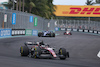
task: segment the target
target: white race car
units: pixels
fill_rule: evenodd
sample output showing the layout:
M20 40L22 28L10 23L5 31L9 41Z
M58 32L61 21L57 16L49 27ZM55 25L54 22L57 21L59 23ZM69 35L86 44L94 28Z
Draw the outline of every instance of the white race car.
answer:
M67 35L72 35L71 31L66 31L62 34Z
M55 37L55 33L52 31L43 31L38 33L38 37Z

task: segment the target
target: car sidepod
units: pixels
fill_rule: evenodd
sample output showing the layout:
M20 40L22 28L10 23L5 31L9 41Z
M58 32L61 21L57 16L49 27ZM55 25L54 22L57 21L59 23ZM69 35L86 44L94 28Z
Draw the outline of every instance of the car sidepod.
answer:
M51 48L46 48L52 55L55 59L57 56L53 49Z

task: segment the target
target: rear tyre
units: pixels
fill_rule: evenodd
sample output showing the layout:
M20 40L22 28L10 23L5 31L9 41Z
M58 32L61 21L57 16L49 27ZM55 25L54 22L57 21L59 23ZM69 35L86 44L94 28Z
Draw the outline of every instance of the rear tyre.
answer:
M38 33L38 37L41 37L41 33Z
M66 33L67 32L62 33L65 35Z
M26 46L21 46L20 48L20 52L21 56L28 56L29 54L29 48Z
M55 37L55 33L53 33L53 37Z
M65 48L60 48L59 51L59 57L61 60L65 60L67 56L67 53Z
M67 57L68 59L69 57L69 52L66 53Z
M72 35L72 33L69 34Z

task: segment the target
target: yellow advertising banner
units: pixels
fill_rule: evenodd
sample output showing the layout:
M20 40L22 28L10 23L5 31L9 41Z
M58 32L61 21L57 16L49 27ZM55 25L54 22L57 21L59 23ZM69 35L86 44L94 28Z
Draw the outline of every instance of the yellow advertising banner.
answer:
M76 17L100 17L100 6L79 6L65 5L56 5L57 8L54 10L57 10L53 13L57 16L63 16Z

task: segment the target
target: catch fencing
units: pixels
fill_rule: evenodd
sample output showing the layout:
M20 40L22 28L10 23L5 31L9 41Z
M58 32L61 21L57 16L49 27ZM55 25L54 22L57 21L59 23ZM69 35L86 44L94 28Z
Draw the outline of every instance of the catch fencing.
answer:
M100 31L100 22L99 21L95 21L81 20L57 20L57 22L56 27L60 27L60 28L64 27L67 28L71 28L76 29L74 28L79 29L83 29L96 30Z
M0 28L3 29L1 28L8 29L6 28L11 29L33 29L41 31L44 30L54 30L55 29L54 22L56 22L52 19L46 19L36 15L25 12L16 11L14 10L4 9L0 9Z
M88 20L56 20L56 28L61 28L60 29L61 30L65 30L70 29L68 30L73 30L76 31L74 30L78 31L85 32L89 32L93 33L91 32L96 33L100 33L100 21L91 21L90 19ZM57 30L58 30L58 29L57 29Z

